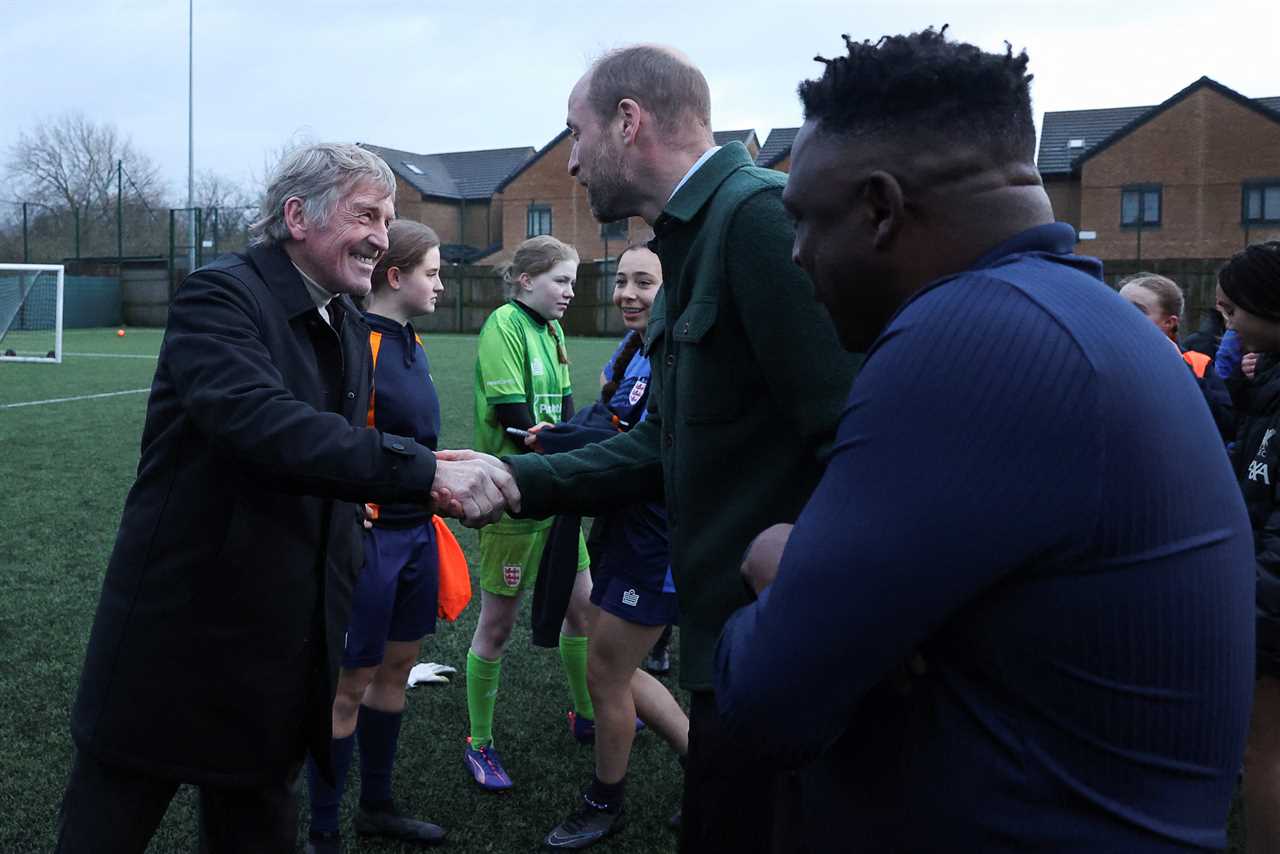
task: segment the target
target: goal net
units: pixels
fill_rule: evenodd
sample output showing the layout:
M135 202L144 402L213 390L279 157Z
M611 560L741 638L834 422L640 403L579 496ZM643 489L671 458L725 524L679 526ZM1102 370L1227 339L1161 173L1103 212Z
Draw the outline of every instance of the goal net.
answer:
M64 271L63 265L17 264L0 264L0 361L61 362L62 350Z

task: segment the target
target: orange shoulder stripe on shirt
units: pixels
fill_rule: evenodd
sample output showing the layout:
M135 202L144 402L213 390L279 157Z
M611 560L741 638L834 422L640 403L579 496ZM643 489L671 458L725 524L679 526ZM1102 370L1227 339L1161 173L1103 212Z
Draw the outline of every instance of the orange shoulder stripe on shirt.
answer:
M370 346L372 358L372 371L376 374L376 365L379 353L382 337L382 333L375 331L370 331ZM375 427L375 417L374 412L376 388L371 388L369 399L367 417L367 427Z
M381 343L382 333L375 331L370 331L370 346L372 359L371 372L376 370L376 365ZM375 415L374 410L376 389L371 387L370 392L367 416L367 426L371 428L375 427ZM375 503L367 504L371 518L375 520L380 517L380 507Z

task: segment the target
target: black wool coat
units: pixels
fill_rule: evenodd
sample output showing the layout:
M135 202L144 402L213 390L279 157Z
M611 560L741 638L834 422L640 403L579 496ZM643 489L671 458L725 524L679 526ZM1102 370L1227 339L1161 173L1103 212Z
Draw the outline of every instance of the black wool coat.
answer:
M276 246L223 257L189 276L174 297L147 408L137 479L129 493L98 605L71 722L75 744L100 760L169 779L217 785L263 785L293 771L308 748L326 771L329 767L330 718L353 584L363 562L356 502L427 502L436 464L430 451L416 442L365 428L371 380L369 329L348 297L340 297L336 329L326 323L284 250Z

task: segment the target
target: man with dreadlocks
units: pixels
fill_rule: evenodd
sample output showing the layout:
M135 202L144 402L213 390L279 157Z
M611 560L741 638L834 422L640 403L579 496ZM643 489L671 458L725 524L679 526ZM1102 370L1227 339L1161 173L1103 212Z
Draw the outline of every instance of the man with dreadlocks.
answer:
M1225 821L1243 748L1253 676L1253 567L1248 522L1212 422L1192 380L1157 329L1102 282L1100 262L1071 254L1075 235L1055 218L1036 172L1026 53L990 54L931 30L872 43L848 42L848 53L799 90L806 111L783 200L797 221L794 257L808 272L847 349L868 352L842 418L830 464L794 527L770 528L751 546L742 571L760 598L730 617L717 649L715 694L727 728L771 759L813 764L803 786L810 851L1162 851L1225 847Z

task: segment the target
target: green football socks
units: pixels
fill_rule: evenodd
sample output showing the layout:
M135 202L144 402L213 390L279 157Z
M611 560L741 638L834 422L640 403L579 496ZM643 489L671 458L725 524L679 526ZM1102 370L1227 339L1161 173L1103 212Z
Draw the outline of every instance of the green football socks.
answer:
M579 717L594 720L594 709L588 689L587 678L588 636L572 637L561 634L559 638L559 651L572 697L575 714Z
M492 741L492 727L501 669L501 659L489 660L482 658L469 649L466 667L468 708L472 748L478 748L489 745Z

